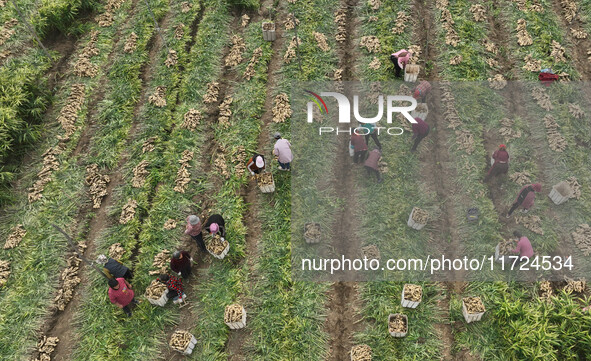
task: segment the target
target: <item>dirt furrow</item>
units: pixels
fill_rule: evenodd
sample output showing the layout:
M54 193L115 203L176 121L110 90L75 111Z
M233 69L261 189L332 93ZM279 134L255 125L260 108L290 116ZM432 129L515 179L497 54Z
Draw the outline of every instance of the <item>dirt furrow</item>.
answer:
M353 336L362 329L362 317L359 311L361 302L359 296L358 283L350 282L356 278L354 272L348 272L339 275L342 280L333 283L328 291L327 300L327 317L325 323L325 329L329 336L328 345L329 349L328 360L340 361L348 359L350 350L353 345ZM332 228L333 240L332 245L340 245L335 249L337 258L342 254L345 258L352 259L358 258L362 243L358 236L358 226L352 221L359 218L360 214L356 214L355 210L359 201L355 181L355 177L349 154L345 151L348 147L349 141L348 135L342 134L339 140L341 150L338 155L332 171L335 175L335 179L340 180L340 184L336 184L336 196L344 202L342 208L335 216L335 222ZM340 7L345 13L345 40L338 46L339 68L343 70L343 81L347 82L357 80L355 68L358 56L354 41L357 37L359 22L357 15L358 0L341 0ZM349 86L345 85L344 91L350 99L352 91Z
M92 260L95 255L98 236L114 222L108 215L108 209L114 204L113 191L126 181L121 173L121 169L128 160L128 156L123 155L114 170L109 176L111 180L107 188L107 195L103 199L101 208L97 210L88 225L85 238L87 246L83 256ZM76 313L83 297L83 292L76 292L74 296L63 312L56 313L48 324L47 336L58 336L60 341L53 354L53 359L60 361L69 359L76 342L76 336L70 322ZM146 98L147 87L150 76L159 61L157 54L163 48L159 41L159 36L154 32L148 44L149 54L149 65L143 67L140 76L142 80L142 99ZM142 102L138 102L131 130L128 136L126 145L128 146L136 134L139 121L137 114ZM79 273L81 284L85 284L89 281L87 272L94 272L85 264L81 262ZM83 155L88 153L92 138L79 149L79 162L83 162ZM88 204L81 212L79 220L85 219L92 211L92 205ZM168 13L161 22L159 26L165 26L170 19L172 13ZM114 51L108 56L110 57L116 52ZM134 262L131 258L129 266ZM93 118L88 118L90 122Z
M462 254L461 238L457 230L457 220L453 206L458 202L450 197L455 194L452 182L457 176L453 162L448 150L447 141L450 137L442 112L443 107L441 103L442 95L438 82L442 81L438 67L438 54L435 45L437 34L434 14L435 10L435 1L414 0L412 15L414 22L413 44L419 45L423 51L421 57L422 69L432 66L428 78L435 83L431 95L427 100L430 111L427 120L431 130L426 140L432 139L432 145L427 143L419 154L419 159L421 163L421 177L426 180L432 189L436 192L441 211L441 215L435 225L436 231L434 237L437 244L433 247L450 259L459 258ZM439 304L442 322L434 325L437 333L442 342L441 359L446 361L455 359L453 352L455 344L454 331L450 316L450 301L453 293L460 294L465 286L464 282L457 281L453 282L449 279L458 280L463 279L463 274L455 275L451 273L445 277L449 280L443 283L446 289L442 299Z

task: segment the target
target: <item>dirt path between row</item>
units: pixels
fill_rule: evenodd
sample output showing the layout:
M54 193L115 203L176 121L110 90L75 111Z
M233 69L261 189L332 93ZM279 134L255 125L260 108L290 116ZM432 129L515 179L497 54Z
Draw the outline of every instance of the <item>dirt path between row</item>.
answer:
M275 164L269 151L271 139L270 124L274 121L272 112L275 88L277 84L278 72L283 62L281 51L284 45L283 30L282 25L286 17L284 8L281 4L274 8L278 13L275 18L270 19L276 23L276 40L272 42L272 56L267 66L267 83L265 100L263 108L265 113L261 116L262 126L257 141L257 153L264 154L267 161L267 169L271 172ZM264 202L274 202L274 197L265 196L260 191L255 181L251 180L247 186L243 188L241 193L248 205L248 209L245 218L245 224L247 228L245 260L243 260L247 279L244 291L253 289L257 278L255 268L259 255L258 247L262 236L262 225L260 219L260 204ZM228 361L248 361L246 347L251 339L251 329L244 328L239 330L231 330L225 349L228 356ZM273 4L267 0L261 7L259 14L253 17L251 22L259 22L263 17L268 18L267 11ZM243 302L243 306L248 310L254 303L254 299L246 298ZM242 300L243 293L237 297Z
M326 308L327 315L324 327L329 337L328 344L328 361L340 361L349 359L354 335L363 329L358 283L353 282L356 278L355 272L345 272L337 276L342 280L333 283L328 291ZM359 218L361 213L358 209L359 200L355 174L359 169L353 166L348 152L349 138L348 134L340 134L339 139L339 151L332 171L338 183L334 184L336 197L343 201L342 208L337 212L331 232L333 236L332 242L336 257L344 256L349 259L359 258L362 243L358 235L358 225L354 220ZM340 9L345 11L345 40L338 46L339 68L343 70L342 74L344 82L357 80L356 64L359 56L358 49L355 45L360 24L357 12L359 4L359 0L341 0ZM352 89L345 84L344 91L350 99Z
M448 150L447 141L450 137L443 114L442 95L438 82L442 81L438 67L438 54L435 44L437 37L437 31L434 14L436 10L434 1L414 0L412 8L412 16L415 21L413 39L413 44L420 45L422 50L422 69L431 66L428 80L435 82L431 95L427 100L430 111L426 121L430 125L431 131L426 140L431 139L432 144L424 142L419 147L419 159L421 163L421 178L426 181L431 190L436 192L441 214L434 226L435 231L431 238L437 243L432 246L450 259L461 258L463 249L455 215L454 204L458 201L451 196L457 196L453 182L457 177L454 164ZM442 342L441 359L446 361L453 360L461 360L465 358L464 353L454 355L455 340L454 335L454 327L451 322L450 311L450 301L453 294L461 294L466 284L462 281L448 282L443 283L445 291L439 305L442 322L434 325L437 333ZM464 271L457 275L449 274L448 278L459 280L464 279Z
M60 341L52 356L54 360L59 361L70 359L77 340L76 330L71 323L81 304L85 291L80 292L80 285L86 289L89 281L88 272L93 272L85 263L81 263L79 271L80 283L74 296L63 312L56 313L48 323L46 335L59 337ZM109 218L108 211L114 204L113 191L125 182L121 171L128 160L129 155L123 153L118 164L109 175L111 180L107 187L107 195L103 199L101 206L95 213L88 225L84 238L88 247L83 254L87 258L93 260L96 255L97 240L102 232L116 221ZM152 74L159 60L158 54L162 47L160 37L154 32L148 44L149 62L143 65L140 76L142 80L141 100L147 99L148 84ZM87 141L79 143L75 156L79 158L78 163L83 164L85 156L88 152L93 139L87 132L91 127L98 112L96 105L104 96L104 89L100 96L93 100L95 107L89 112L88 125L85 132ZM126 149L132 141L136 134L140 120L137 114L144 101L139 101L136 106L132 126L127 138ZM89 203L78 217L80 226L86 225L82 221L93 211ZM166 27L172 15L170 11L160 22L160 27ZM109 57L111 60L115 55L120 39L119 37L115 42ZM106 77L100 82L105 86ZM131 258L129 266L134 262ZM134 17L130 16L130 20Z

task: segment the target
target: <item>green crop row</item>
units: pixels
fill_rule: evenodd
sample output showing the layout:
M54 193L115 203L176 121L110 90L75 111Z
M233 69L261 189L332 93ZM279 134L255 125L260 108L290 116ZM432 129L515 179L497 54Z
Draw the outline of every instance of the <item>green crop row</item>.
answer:
M103 71L93 78L81 78L70 76L58 93L59 104L64 106L71 86L80 83L85 85L85 101L77 116L76 130L68 142L64 142L66 148L57 158L61 167L51 175L51 180L45 187L41 200L28 204L26 190L36 179L36 173L41 167L38 159L42 158L41 153L48 148L56 146L56 138L62 135L64 131L54 119L47 127L46 141L38 147L39 151L31 159L37 159L20 183L17 203L6 210L5 222L3 222L2 234L7 236L14 225L21 223L28 232L19 246L15 249L2 251L2 259L11 261L12 273L2 294L3 315L1 328L12 331L18 323L19 338L24 342L3 342L1 352L7 358L20 356L32 348L36 341L31 331L38 328L44 317L51 313L49 307L58 281L59 271L65 263L63 256L66 250L66 241L57 235L50 225L54 223L72 232L76 231L77 218L82 208L88 205L84 202L80 203L80 199L84 199L84 183L85 169L79 163L79 157L74 152L83 130L88 122L88 106L97 87L104 77ZM115 14L115 22L111 27L105 28L94 27L98 32L96 45L100 54L92 59L99 69L107 68L108 55L113 45L113 36L116 32L117 27L125 23L129 9L129 4L124 4ZM7 331L1 334L8 336L16 333ZM77 59L77 52L73 58Z

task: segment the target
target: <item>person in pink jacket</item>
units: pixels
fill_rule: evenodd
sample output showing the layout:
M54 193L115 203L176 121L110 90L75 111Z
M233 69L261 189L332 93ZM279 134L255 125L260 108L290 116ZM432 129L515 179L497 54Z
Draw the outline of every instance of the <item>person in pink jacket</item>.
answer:
M542 188L541 183L534 183L536 184L525 185L520 191L516 199L512 205L506 217L509 218L514 211L520 206L523 208L522 212L526 214L533 205L534 205L535 195L536 192L541 192Z
M274 138L276 141L274 148L273 153L277 158L279 165L278 169L284 171L291 171L291 162L293 159L293 155L291 149L291 144L287 139L283 139L280 133L274 133Z
M515 230L514 235L518 240L517 247L511 252L519 254L520 259L523 257L531 258L534 255L533 248L530 241L527 237L521 235L521 233Z
M374 148L369 154L367 158L364 163L364 166L369 177L371 173L375 174L378 182L379 183L384 182L380 172L379 167L379 161L381 157L381 152L378 148Z
M132 314L129 306L131 304L138 304L139 302L135 300L134 296L134 292L130 284L123 278L119 278L115 279L109 279L108 282L109 287L108 291L108 295L111 302L116 305L124 311L129 318Z
M396 72L396 77L401 77L401 73L408 63L412 54L408 51L404 49L403 49L390 55L390 59L394 64Z

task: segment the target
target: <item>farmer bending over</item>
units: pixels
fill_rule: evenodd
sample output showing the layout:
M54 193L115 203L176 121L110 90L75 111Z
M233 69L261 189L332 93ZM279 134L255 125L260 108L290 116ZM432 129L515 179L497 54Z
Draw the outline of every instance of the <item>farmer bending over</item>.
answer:
M367 152L368 148L364 136L354 132L351 136L350 141L354 152L353 159L354 163L364 162Z
M394 64L396 73L395 74L396 77L401 77L401 73L403 69L405 69L406 66L409 62L411 55L411 53L404 49L401 50L390 55L390 59Z
M103 273L110 279L123 278L130 282L133 277L133 274L131 270L120 262L112 258L108 257L101 253L97 258L96 263L103 265Z
M172 258L170 262L170 268L179 275L184 278L188 278L191 274L191 263L193 260L187 251L178 251L178 250L173 253Z
M293 155L291 149L291 144L287 139L283 139L280 133L276 132L274 135L274 139L276 140L274 147L273 153L277 158L279 165L278 169L284 171L290 171L291 169L290 163L293 159Z
M493 177L503 174L507 174L508 171L509 155L504 144L501 144L497 150L493 153L492 158L494 162L487 174L484 181L487 182Z
M414 143L412 149L411 147L411 152L415 152L418 146L423 139L429 134L430 130L430 128L428 124L422 119L417 117L418 118L414 118L417 122L412 125Z
M264 156L260 154L254 154L249 160L246 167L249 172L254 176L255 174L259 174L265 169L265 165Z
M173 275L161 274L157 280L166 285L169 292L168 297L173 299L173 303L180 303L187 297L183 290L183 285L181 279Z
M520 191L516 199L512 205L506 217L509 218L516 209L521 206L523 208L522 213L527 213L534 204L535 196L535 192L541 192L542 188L541 183L535 183L537 184L532 184L524 186Z
M520 258L525 257L529 258L533 257L534 254L532 246L530 240L526 237L521 235L521 233L517 231L516 230L513 234L517 239L518 240L517 247L511 252L516 253L518 253Z
M372 173L376 175L377 182L382 184L383 180L379 168L379 161L381 157L381 152L378 148L374 148L369 154L364 164L367 173L369 177Z
M109 287L108 291L108 295L111 302L116 305L124 311L129 318L132 314L128 304L136 304L140 303L134 298L134 292L130 284L123 278L118 278L114 279L110 278L108 282Z
M219 214L212 214L207 220L204 227L205 231L212 234L215 234L219 232L221 237L225 238L226 234L225 221L223 217Z

